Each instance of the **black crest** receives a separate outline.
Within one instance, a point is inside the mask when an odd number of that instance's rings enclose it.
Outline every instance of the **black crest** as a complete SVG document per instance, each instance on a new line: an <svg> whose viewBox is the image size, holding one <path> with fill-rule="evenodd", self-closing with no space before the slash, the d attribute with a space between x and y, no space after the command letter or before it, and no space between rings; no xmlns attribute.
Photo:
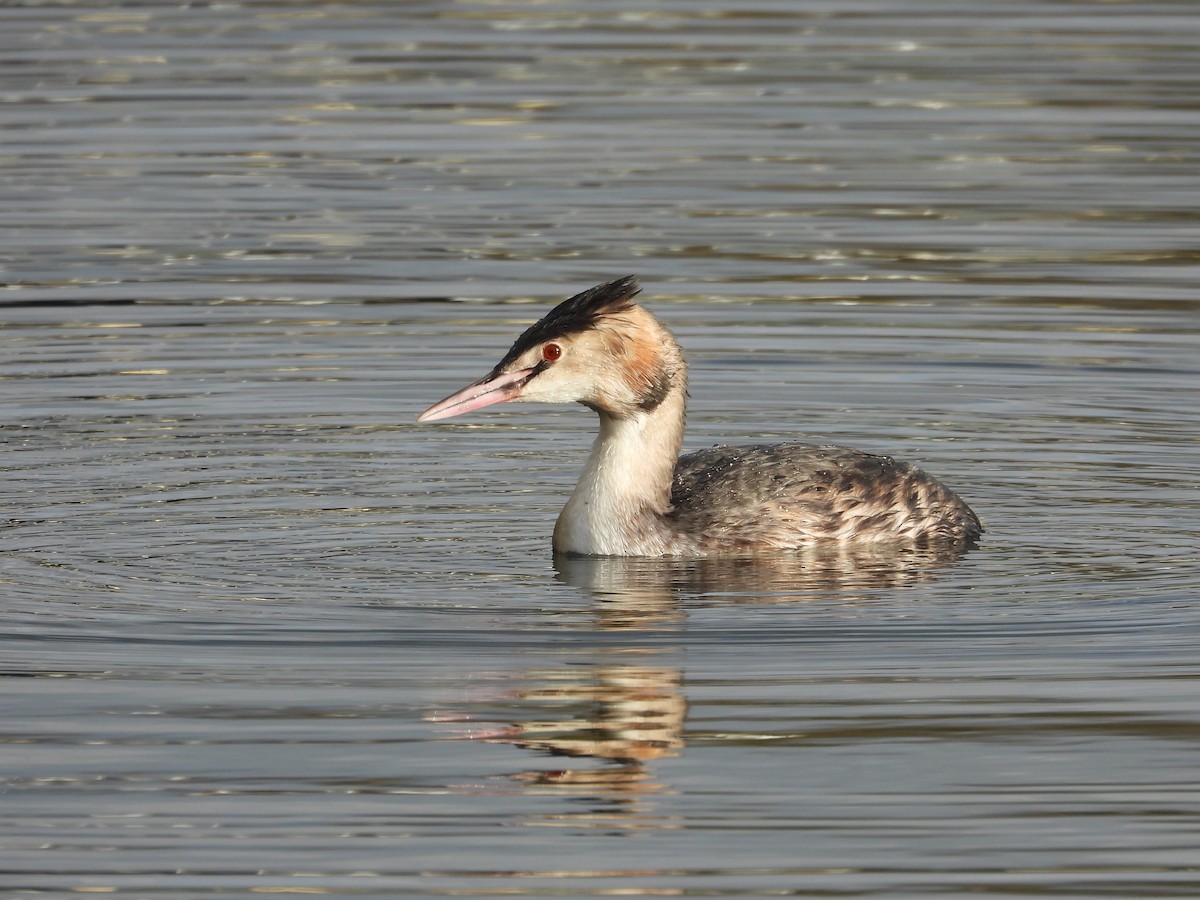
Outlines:
<svg viewBox="0 0 1200 900"><path fill-rule="evenodd" d="M636 276L627 276L612 282L599 285L563 301L519 336L494 371L498 372L509 363L532 347L553 339L564 337L592 328L600 317L628 309L633 305L631 299L641 291Z"/></svg>

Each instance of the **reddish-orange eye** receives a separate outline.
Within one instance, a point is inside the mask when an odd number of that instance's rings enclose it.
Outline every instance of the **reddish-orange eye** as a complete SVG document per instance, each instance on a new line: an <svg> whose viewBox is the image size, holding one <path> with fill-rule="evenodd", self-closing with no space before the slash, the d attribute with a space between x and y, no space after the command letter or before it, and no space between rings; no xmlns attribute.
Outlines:
<svg viewBox="0 0 1200 900"><path fill-rule="evenodd" d="M545 360L550 361L554 361L558 359L562 356L563 350L561 346L555 343L546 343L542 349L542 355Z"/></svg>

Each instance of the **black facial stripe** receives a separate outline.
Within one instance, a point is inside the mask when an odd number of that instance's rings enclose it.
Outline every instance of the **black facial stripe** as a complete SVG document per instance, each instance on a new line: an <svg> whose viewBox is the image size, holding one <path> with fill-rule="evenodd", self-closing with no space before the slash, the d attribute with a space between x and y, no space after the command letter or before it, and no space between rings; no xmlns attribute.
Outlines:
<svg viewBox="0 0 1200 900"><path fill-rule="evenodd" d="M518 383L522 387L535 377L547 369L553 363L543 359L536 364L530 371L528 375ZM483 380L488 381L498 377L502 372L506 361L501 361Z"/></svg>

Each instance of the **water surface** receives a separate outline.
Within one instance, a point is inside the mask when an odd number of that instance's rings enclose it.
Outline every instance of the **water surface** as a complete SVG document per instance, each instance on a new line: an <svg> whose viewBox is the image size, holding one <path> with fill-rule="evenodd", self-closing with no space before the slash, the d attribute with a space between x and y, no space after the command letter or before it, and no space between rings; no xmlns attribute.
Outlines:
<svg viewBox="0 0 1200 900"><path fill-rule="evenodd" d="M1190 3L909 3L404 4L12 7L0 14L0 266L0 421L4 823L0 831L0 886L8 893L110 892L140 897L533 895L1193 896L1199 893L1197 455L1197 17ZM964 495L989 526L980 547L955 560L845 551L757 561L552 560L548 537L595 427L583 408L503 407L430 428L412 422L423 407L482 374L552 301L633 271L692 364L688 448L767 439L833 440L916 461Z"/></svg>

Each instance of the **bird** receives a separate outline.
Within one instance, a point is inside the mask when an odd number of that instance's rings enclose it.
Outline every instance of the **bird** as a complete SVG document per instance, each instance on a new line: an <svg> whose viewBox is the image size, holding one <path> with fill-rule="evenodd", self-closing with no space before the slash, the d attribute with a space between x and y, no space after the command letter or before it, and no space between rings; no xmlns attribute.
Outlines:
<svg viewBox="0 0 1200 900"><path fill-rule="evenodd" d="M437 422L505 402L579 403L597 413L600 429L577 483L553 529L552 553L570 556L693 557L757 554L841 543L921 547L974 545L983 531L981 520L960 497L914 465L839 445L794 442L713 447L681 456L687 396L687 369L682 350L667 328L635 298L641 289L635 275L595 286L562 302L525 331L487 375L424 410L417 422Z"/></svg>

